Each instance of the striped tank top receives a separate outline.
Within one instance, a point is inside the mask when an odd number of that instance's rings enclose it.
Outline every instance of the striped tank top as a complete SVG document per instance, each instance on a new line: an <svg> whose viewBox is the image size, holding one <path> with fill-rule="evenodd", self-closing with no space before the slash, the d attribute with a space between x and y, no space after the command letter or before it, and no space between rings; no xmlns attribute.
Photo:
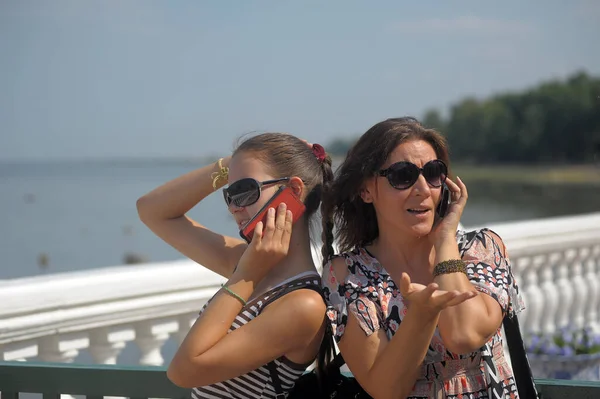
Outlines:
<svg viewBox="0 0 600 399"><path fill-rule="evenodd" d="M263 365L259 368L248 373L229 380L201 387L193 388L191 395L193 399L209 398L213 399L248 399L271 398L276 397L267 365ZM315 285L320 288L320 278L315 272L305 272L285 281L262 295L251 300L247 304L236 317L229 330L231 332L252 320L259 315L270 299L294 287L305 285ZM297 364L283 356L274 360L282 389L286 391L293 387L295 382L312 362L305 364Z"/></svg>

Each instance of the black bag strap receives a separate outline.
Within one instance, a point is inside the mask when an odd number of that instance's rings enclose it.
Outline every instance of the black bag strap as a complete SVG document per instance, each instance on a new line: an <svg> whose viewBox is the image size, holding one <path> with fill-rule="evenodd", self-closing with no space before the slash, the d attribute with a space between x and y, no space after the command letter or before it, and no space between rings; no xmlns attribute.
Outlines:
<svg viewBox="0 0 600 399"><path fill-rule="evenodd" d="M517 316L516 314L511 317L505 315L503 322L506 340L510 355L513 372L520 399L542 399L538 393L536 388L535 383L526 354L524 342L521 333Z"/></svg>
<svg viewBox="0 0 600 399"><path fill-rule="evenodd" d="M271 303L285 295L296 290L301 289L309 289L319 293L323 298L323 292L320 286L312 284L302 284L284 288L269 298L263 305L263 307ZM285 398L285 394L283 390L279 376L277 372L277 367L275 361L271 361L266 365L269 371L274 390L276 395L276 399Z"/></svg>
<svg viewBox="0 0 600 399"><path fill-rule="evenodd" d="M271 378L274 390L276 395L276 399L280 399L281 398L285 399L285 394L282 388L281 383L279 376L277 372L276 365L274 361L272 361L267 364Z"/></svg>

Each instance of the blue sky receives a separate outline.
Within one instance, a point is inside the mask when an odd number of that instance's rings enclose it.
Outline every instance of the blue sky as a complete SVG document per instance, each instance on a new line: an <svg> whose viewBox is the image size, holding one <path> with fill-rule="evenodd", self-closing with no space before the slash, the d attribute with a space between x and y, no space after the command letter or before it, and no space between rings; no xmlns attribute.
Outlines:
<svg viewBox="0 0 600 399"><path fill-rule="evenodd" d="M252 131L286 131L325 145L336 136L358 135L383 118L405 115L421 116L428 107L445 107L467 95L485 96L500 91L521 89L551 78L562 77L581 69L600 75L600 2L592 0L505 1L497 3L473 1L301 1L162 1L4 0L0 2L0 160L129 157L191 157L229 152L237 136Z"/></svg>

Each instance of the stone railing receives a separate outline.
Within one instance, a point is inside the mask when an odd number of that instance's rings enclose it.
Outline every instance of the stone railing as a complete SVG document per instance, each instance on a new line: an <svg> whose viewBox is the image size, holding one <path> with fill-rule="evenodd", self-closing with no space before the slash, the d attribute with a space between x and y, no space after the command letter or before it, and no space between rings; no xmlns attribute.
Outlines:
<svg viewBox="0 0 600 399"><path fill-rule="evenodd" d="M160 365L165 362L161 350L170 337L180 343L201 308L220 286L224 279L191 261L181 261L114 267L85 271L0 281L0 360L20 360L33 359L52 362L71 362L85 349L97 364L114 364L127 343L134 342L140 353L139 363L145 365ZM524 331L552 331L559 326L572 323L578 326L599 326L600 292L600 212L576 217L557 218L490 225L504 240L528 308L521 316L521 326ZM316 251L313 256L318 261L319 257Z"/></svg>
<svg viewBox="0 0 600 399"><path fill-rule="evenodd" d="M589 326L600 329L600 212L581 216L543 219L493 225L488 226L502 237L507 247L516 279L523 294L527 307L520 318L521 328L527 332L540 332L551 333L559 327L570 325L577 327Z"/></svg>
<svg viewBox="0 0 600 399"><path fill-rule="evenodd" d="M121 351L129 341L134 341L140 352L140 365L160 365L164 363L161 351L163 345L171 336L180 343L204 304L220 286L224 279L188 260L143 265L112 267L88 271L58 274L40 277L6 280L0 283L0 360L23 360L36 357L42 361L67 363L73 361L80 351L86 349L97 364L114 364Z"/></svg>

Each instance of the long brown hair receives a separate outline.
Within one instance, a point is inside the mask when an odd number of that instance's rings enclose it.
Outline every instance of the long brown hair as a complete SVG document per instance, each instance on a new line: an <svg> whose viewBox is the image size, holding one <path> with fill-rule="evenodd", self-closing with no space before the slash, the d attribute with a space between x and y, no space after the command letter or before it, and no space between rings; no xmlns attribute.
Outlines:
<svg viewBox="0 0 600 399"><path fill-rule="evenodd" d="M356 247L368 245L379 236L379 231L376 214L373 204L363 202L360 196L360 191L366 179L375 175L398 145L411 140L422 140L430 144L433 148L437 157L450 167L447 142L441 134L434 130L422 126L418 120L412 117L386 119L376 124L363 134L348 152L347 156L337 171L335 178L323 201L322 210L324 220L334 221L338 229L338 243L340 252L348 251ZM322 253L325 262L334 255L333 244L333 234L324 234Z"/></svg>
<svg viewBox="0 0 600 399"><path fill-rule="evenodd" d="M242 141L234 151L233 156L240 153L250 153L264 163L273 177L289 177L296 176L302 179L308 192L304 200L306 208L305 214L308 220L321 205L323 193L330 190L330 186L333 179L332 164L331 157L327 154L324 160L319 161L311 149L305 142L294 136L286 133L263 133ZM331 360L333 351L330 338L327 333L324 337L317 356L317 365L316 369L319 385L323 382L327 367ZM331 231L333 226L328 218L322 216L323 236L333 239Z"/></svg>

